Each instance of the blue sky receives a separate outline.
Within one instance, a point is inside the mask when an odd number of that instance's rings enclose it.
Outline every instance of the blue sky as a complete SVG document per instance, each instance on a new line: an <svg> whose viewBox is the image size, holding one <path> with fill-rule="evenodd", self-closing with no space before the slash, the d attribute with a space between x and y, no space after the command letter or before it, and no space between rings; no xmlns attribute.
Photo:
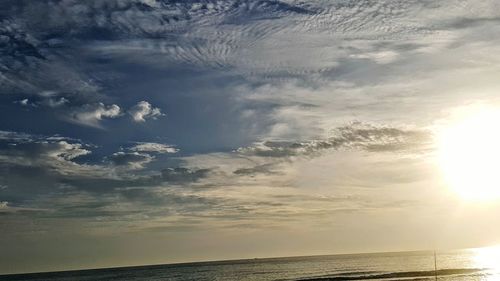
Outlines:
<svg viewBox="0 0 500 281"><path fill-rule="evenodd" d="M494 1L380 1L210 0L188 1L148 0L34 1L4 0L0 5L0 247L7 262L0 264L0 272L11 272L245 257L429 248L439 242L448 247L495 242L499 229L480 234L474 230L489 226L488 219L496 205L467 212L467 219L456 215L458 203L445 187L435 162L435 133L450 120L458 109L487 104L497 105L499 4ZM416 235L431 226L439 228L438 234ZM449 238L455 232L466 232L464 236ZM478 237L474 243L466 235ZM68 262L66 256L78 257Z"/></svg>

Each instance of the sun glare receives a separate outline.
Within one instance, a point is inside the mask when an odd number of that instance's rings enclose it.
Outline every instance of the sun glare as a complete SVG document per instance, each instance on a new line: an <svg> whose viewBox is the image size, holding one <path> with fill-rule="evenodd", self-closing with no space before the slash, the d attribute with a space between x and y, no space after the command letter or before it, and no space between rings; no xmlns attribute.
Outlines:
<svg viewBox="0 0 500 281"><path fill-rule="evenodd" d="M493 270L496 272L500 272L500 266L498 261L500 260L500 246L491 246L493 247L477 248L472 250L473 255L472 257L473 267L486 269ZM499 280L497 276L491 277L485 280Z"/></svg>
<svg viewBox="0 0 500 281"><path fill-rule="evenodd" d="M448 185L464 199L473 200L487 200L500 198L500 109L482 109L482 110L469 114L442 131L439 138L439 150L438 159Z"/></svg>

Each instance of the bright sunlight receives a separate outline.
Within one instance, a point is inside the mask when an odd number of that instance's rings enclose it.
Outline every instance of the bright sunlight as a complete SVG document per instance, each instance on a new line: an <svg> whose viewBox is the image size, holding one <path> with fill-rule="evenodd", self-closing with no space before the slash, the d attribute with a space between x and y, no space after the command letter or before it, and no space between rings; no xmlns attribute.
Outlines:
<svg viewBox="0 0 500 281"><path fill-rule="evenodd" d="M485 268L489 269L500 270L500 266L498 262L500 259L500 246L492 246L488 247L472 249L473 255L473 266L477 268Z"/></svg>
<svg viewBox="0 0 500 281"><path fill-rule="evenodd" d="M500 109L484 108L482 110L468 114L441 132L439 139L439 163L444 173L445 180L449 186L463 198L469 200L488 200L500 197L500 172L499 168L500 158Z"/></svg>

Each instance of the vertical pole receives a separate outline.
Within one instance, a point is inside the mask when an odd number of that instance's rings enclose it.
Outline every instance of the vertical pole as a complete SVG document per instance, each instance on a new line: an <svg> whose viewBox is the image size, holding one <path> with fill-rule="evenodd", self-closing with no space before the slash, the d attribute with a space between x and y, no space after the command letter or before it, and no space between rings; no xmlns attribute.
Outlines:
<svg viewBox="0 0 500 281"><path fill-rule="evenodd" d="M434 259L435 275L435 280L437 281L437 261L436 256L436 252L434 249Z"/></svg>

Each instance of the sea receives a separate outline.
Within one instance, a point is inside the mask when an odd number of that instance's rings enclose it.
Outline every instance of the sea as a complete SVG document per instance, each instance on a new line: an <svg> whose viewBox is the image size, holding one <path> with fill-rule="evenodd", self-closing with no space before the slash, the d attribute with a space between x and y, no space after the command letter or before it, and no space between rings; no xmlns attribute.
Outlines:
<svg viewBox="0 0 500 281"><path fill-rule="evenodd" d="M486 281L500 280L500 247L445 251L440 251L436 253L427 251L333 255L252 259L174 264L127 267L56 272L5 275L0 275L0 280L34 280L75 281L108 280L143 281L264 281L272 280L293 281L363 280L482 280Z"/></svg>

